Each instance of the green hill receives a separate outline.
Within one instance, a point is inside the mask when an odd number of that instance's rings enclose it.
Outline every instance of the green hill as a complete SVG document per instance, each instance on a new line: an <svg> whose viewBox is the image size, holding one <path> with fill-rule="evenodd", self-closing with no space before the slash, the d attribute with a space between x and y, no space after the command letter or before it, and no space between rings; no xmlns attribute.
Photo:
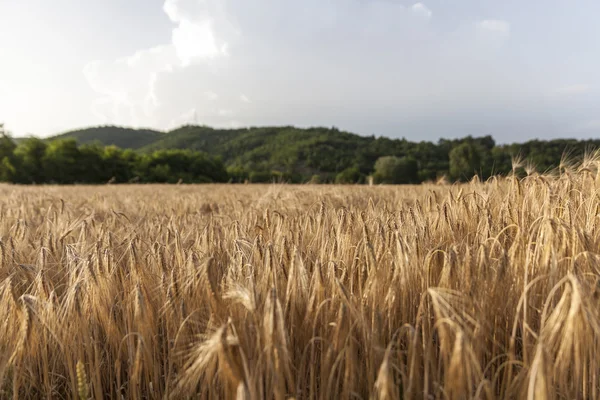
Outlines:
<svg viewBox="0 0 600 400"><path fill-rule="evenodd" d="M165 133L154 141L143 146L138 149L144 152L149 152L164 149L186 149L199 150L207 152L214 152L217 147L248 131L245 129L215 129L204 126L191 126L187 125Z"/></svg>
<svg viewBox="0 0 600 400"><path fill-rule="evenodd" d="M163 149L185 149L198 150L221 157L234 180L264 181L279 177L298 182L317 178L322 181L361 181L372 172L376 160L383 156L408 157L419 160L418 180L433 180L448 173L449 153L451 147L460 141L443 141L437 144L429 142L412 143L404 139L376 138L372 136L362 136L332 128L317 127L309 128L299 128L291 126L256 127L237 129L218 129L202 126L185 126L166 133L158 140L139 149L143 152L150 152ZM494 146L493 140L489 137L474 140L488 149Z"/></svg>
<svg viewBox="0 0 600 400"><path fill-rule="evenodd" d="M234 174L245 175L252 173L264 175L265 180L271 172L275 171L298 180L309 178L317 173L327 180L333 179L337 173L349 167L356 166L366 174L371 170L375 159L380 152L373 151L373 158L366 154L370 145L378 143L378 139L342 132L334 128L311 128L303 129L290 126L260 127L237 129L215 129L209 127L187 126L166 133L158 140L140 149L140 151L147 152L168 148L200 150L213 155L219 155ZM384 139L390 142L400 146L405 141Z"/></svg>
<svg viewBox="0 0 600 400"><path fill-rule="evenodd" d="M294 182L318 181L325 182L364 182L367 176L375 173L375 164L378 159L389 156L395 158L387 165L391 175L400 176L400 182L419 182L435 180L443 176L456 180L465 180L475 172L483 179L494 174L505 174L512 170L512 157L517 155L536 166L541 172L560 165L562 154L566 152L573 158L579 158L587 152L600 147L600 140L590 140L560 139L548 141L533 140L522 144L496 145L492 137L472 137L434 142L410 142L404 139L358 135L332 128L319 127L301 128L290 126L258 127L235 129L219 129L203 126L185 126L166 132L108 126L77 130L60 135L53 138L74 138L81 144L97 142L106 145L112 144L125 149L132 149L141 154L147 154L166 149L178 149L200 151L221 159L233 181L244 181L263 182L281 178Z"/></svg>
<svg viewBox="0 0 600 400"><path fill-rule="evenodd" d="M136 129L114 126L102 126L100 127L93 127L66 132L52 137L49 139L61 139L74 138L81 144L99 143L103 145L114 145L121 148L126 148L137 149L150 144L160 139L164 133L155 130L145 129Z"/></svg>

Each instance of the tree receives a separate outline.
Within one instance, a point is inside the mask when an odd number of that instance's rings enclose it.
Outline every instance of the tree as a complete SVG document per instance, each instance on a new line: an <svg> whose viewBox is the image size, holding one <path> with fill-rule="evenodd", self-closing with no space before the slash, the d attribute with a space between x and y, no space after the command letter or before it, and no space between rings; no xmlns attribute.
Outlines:
<svg viewBox="0 0 600 400"><path fill-rule="evenodd" d="M360 171L357 167L350 167L345 169L336 175L335 180L335 184L347 184L358 183L363 182L365 177Z"/></svg>
<svg viewBox="0 0 600 400"><path fill-rule="evenodd" d="M377 159L374 168L374 179L376 183L399 184L417 183L419 181L418 174L418 163L413 157L405 157L385 156Z"/></svg>
<svg viewBox="0 0 600 400"><path fill-rule="evenodd" d="M47 143L39 138L31 137L20 142L14 152L19 166L18 174L15 180L19 183L43 183L46 179L46 174L43 165L43 160L47 147Z"/></svg>
<svg viewBox="0 0 600 400"><path fill-rule="evenodd" d="M133 178L133 174L132 167L138 156L137 154L130 150L124 151L115 146L108 146L103 149L102 153L103 173L105 177L108 177L108 180L112 180L117 183L127 182Z"/></svg>
<svg viewBox="0 0 600 400"><path fill-rule="evenodd" d="M257 170L253 171L249 174L249 178L250 182L255 183L270 183L274 181L273 174L269 171L255 171Z"/></svg>
<svg viewBox="0 0 600 400"><path fill-rule="evenodd" d="M225 168L219 157L211 157L204 153L190 150L160 150L149 154L145 154L139 158L135 164L134 171L140 177L143 182L154 182L175 183L181 180L187 183L220 182L227 182L229 177Z"/></svg>
<svg viewBox="0 0 600 400"><path fill-rule="evenodd" d="M79 152L80 164L77 172L79 175L78 181L82 183L105 183L112 178L112 177L107 169L103 158L104 148L98 144L86 144L79 147Z"/></svg>
<svg viewBox="0 0 600 400"><path fill-rule="evenodd" d="M69 184L82 182L82 177L86 174L81 169L81 154L75 139L64 139L62 140L55 140L49 143L42 161L42 165L47 174L50 181L61 184Z"/></svg>
<svg viewBox="0 0 600 400"><path fill-rule="evenodd" d="M449 154L450 172L450 176L453 180L464 181L469 179L475 175L478 174L481 168L481 156L479 148L472 141L467 140L452 149Z"/></svg>
<svg viewBox="0 0 600 400"><path fill-rule="evenodd" d="M243 166L239 165L234 165L227 168L227 172L230 178L230 182L237 183L242 183L248 180L249 178L249 170Z"/></svg>
<svg viewBox="0 0 600 400"><path fill-rule="evenodd" d="M0 165L0 181L7 182L13 182L16 174L16 169L11 161L8 156L2 158Z"/></svg>
<svg viewBox="0 0 600 400"><path fill-rule="evenodd" d="M5 129L3 124L0 124L0 158L8 157L11 158L16 147L16 145L9 132Z"/></svg>
<svg viewBox="0 0 600 400"><path fill-rule="evenodd" d="M0 124L0 181L11 182L13 181L16 174L15 161L14 151L16 147L16 144L5 129L3 124Z"/></svg>

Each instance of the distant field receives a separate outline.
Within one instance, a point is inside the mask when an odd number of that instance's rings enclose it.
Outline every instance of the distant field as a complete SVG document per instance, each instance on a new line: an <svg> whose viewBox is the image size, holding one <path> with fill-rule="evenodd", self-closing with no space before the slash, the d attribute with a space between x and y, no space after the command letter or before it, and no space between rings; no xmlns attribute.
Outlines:
<svg viewBox="0 0 600 400"><path fill-rule="evenodd" d="M126 186L0 186L0 398L181 398L296 399L547 398L599 398L600 386L600 261L599 178L595 161L559 176L530 176L522 180L510 178L457 186L130 185Z"/></svg>

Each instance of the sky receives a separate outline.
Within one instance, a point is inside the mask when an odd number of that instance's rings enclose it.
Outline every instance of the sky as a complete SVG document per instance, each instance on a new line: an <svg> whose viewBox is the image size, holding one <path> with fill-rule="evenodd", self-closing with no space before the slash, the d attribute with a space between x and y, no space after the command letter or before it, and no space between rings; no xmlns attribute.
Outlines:
<svg viewBox="0 0 600 400"><path fill-rule="evenodd" d="M88 1L72 0L0 0L0 122L16 136L45 136L81 127L111 124L167 130L191 123L222 127L274 125L330 126L360 134L436 141L440 138L491 135L500 143L563 137L587 138L600 136L600 23L600 3L596 0L425 0L421 2L398 0L119 0Z"/></svg>

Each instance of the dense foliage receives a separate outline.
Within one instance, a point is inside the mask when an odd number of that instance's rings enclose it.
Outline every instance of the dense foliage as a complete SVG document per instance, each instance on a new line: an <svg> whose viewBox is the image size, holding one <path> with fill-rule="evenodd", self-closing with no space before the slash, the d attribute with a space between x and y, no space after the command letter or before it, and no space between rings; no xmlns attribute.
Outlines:
<svg viewBox="0 0 600 400"><path fill-rule="evenodd" d="M80 144L74 139L58 139L47 141L32 137L20 140L16 143L3 132L0 136L0 180L9 182L26 184L37 183L47 183L68 184L73 183L142 182L173 183L181 182L192 183L227 182L228 174L220 158L209 156L202 152L182 149L159 150L149 153L140 153L130 149L123 150L115 146L104 146L97 144Z"/></svg>
<svg viewBox="0 0 600 400"><path fill-rule="evenodd" d="M156 130L144 129L135 129L116 126L100 126L70 131L56 136L52 139L76 139L79 144L93 144L98 142L104 145L113 145L122 148L127 148L136 149L150 144L161 139L165 134Z"/></svg>
<svg viewBox="0 0 600 400"><path fill-rule="evenodd" d="M203 126L185 126L165 133L149 130L137 130L119 127L107 126L68 132L45 141L35 139L19 140L17 146L4 134L0 146L0 180L17 182L102 182L113 179L118 182L137 180L145 182L209 182L269 182L273 181L327 183L364 183L370 175L375 183L419 183L443 178L453 181L466 181L476 175L483 179L512 172L515 158L522 160L521 166L532 166L541 171L546 171L560 166L562 158L566 153L574 162L600 146L600 140L579 141L574 139L545 141L534 140L521 144L497 145L491 136L425 142L411 142L404 139L356 135L333 128L258 127L234 129L215 129Z"/></svg>

